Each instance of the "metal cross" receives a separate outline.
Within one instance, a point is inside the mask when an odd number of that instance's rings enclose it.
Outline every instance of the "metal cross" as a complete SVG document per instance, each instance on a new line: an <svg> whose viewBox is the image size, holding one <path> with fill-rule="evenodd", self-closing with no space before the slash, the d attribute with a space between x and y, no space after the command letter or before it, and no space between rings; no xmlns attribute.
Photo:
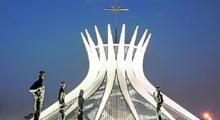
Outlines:
<svg viewBox="0 0 220 120"><path fill-rule="evenodd" d="M120 8L118 5L118 0L115 0L115 6L114 7L103 9L106 11L110 11L114 13L115 17L115 22L114 20L115 24L114 22L115 32L115 43L117 43L117 28L118 18L118 14L121 12L126 12L130 10L125 8Z"/></svg>

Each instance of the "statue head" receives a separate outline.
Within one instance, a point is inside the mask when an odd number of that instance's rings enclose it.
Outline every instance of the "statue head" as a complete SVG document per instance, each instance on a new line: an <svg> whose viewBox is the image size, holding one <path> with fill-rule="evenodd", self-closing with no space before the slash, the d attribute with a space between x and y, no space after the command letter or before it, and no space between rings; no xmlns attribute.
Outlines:
<svg viewBox="0 0 220 120"><path fill-rule="evenodd" d="M160 87L156 87L156 91L160 92L158 91L160 91Z"/></svg>
<svg viewBox="0 0 220 120"><path fill-rule="evenodd" d="M39 74L39 79L40 77L43 81L44 80L46 75L45 71L40 71Z"/></svg>
<svg viewBox="0 0 220 120"><path fill-rule="evenodd" d="M66 85L66 82L65 81L61 81L61 85L64 89Z"/></svg>
<svg viewBox="0 0 220 120"><path fill-rule="evenodd" d="M84 92L81 88L79 95L79 96L83 96Z"/></svg>

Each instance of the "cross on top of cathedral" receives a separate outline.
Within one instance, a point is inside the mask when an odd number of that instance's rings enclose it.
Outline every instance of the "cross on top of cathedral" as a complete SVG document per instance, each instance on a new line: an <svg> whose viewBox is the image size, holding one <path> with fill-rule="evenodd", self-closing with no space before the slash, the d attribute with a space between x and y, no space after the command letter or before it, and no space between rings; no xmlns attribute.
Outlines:
<svg viewBox="0 0 220 120"><path fill-rule="evenodd" d="M126 8L120 8L118 5L118 0L115 0L115 5L113 7L104 9L106 11L111 11L114 15L115 20L114 20L115 34L115 43L117 43L117 29L118 17L119 13L124 12L126 12L130 10Z"/></svg>

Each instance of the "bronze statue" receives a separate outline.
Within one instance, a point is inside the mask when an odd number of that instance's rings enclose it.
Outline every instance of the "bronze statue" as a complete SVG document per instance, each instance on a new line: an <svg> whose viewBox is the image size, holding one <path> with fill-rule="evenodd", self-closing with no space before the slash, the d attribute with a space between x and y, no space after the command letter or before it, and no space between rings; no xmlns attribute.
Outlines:
<svg viewBox="0 0 220 120"><path fill-rule="evenodd" d="M29 89L29 93L30 91L33 95L34 99L34 109L33 113L28 114L30 115L25 116L25 119L32 119L33 117L33 120L39 120L41 111L43 106L44 99L45 87L44 82L43 84L45 77L45 71L40 71L39 74L39 79L33 83L31 87Z"/></svg>
<svg viewBox="0 0 220 120"><path fill-rule="evenodd" d="M65 99L65 92L64 87L65 89L66 84L63 80L61 83L61 85L58 96L59 106L59 120L64 120L65 118L65 106L66 108Z"/></svg>
<svg viewBox="0 0 220 120"><path fill-rule="evenodd" d="M157 104L156 110L157 116L157 120L162 120L161 114L161 110L160 110L162 106L164 101L163 102L163 97L160 91L160 87L156 87L156 91L154 93L154 98Z"/></svg>
<svg viewBox="0 0 220 120"><path fill-rule="evenodd" d="M79 106L78 113L79 111L77 118L79 120L83 120L83 110L84 98L83 97L84 91L82 90L81 89L78 97L78 108Z"/></svg>

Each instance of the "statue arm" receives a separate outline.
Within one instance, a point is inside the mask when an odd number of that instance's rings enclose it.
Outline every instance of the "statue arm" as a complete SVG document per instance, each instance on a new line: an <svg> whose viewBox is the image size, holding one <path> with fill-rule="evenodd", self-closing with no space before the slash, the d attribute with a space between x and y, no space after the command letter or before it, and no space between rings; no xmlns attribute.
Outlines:
<svg viewBox="0 0 220 120"><path fill-rule="evenodd" d="M40 89L36 88L38 89L29 89L30 92L33 93L38 91Z"/></svg>
<svg viewBox="0 0 220 120"><path fill-rule="evenodd" d="M33 89L29 89L30 92L33 93L44 90L45 88L45 86L43 85L41 86L37 87L39 88Z"/></svg>

